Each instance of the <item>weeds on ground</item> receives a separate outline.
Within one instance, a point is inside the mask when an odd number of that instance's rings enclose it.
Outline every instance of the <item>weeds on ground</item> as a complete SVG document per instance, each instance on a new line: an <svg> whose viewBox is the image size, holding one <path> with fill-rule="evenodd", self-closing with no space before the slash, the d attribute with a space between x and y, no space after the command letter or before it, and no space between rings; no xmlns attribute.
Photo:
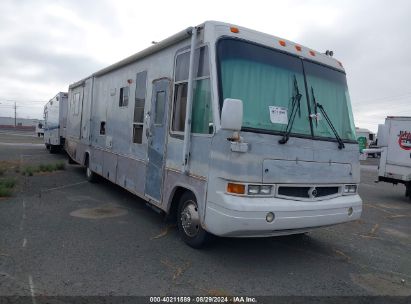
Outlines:
<svg viewBox="0 0 411 304"><path fill-rule="evenodd" d="M27 166L22 172L22 174L28 176L32 176L36 173L45 172L52 172L61 170L65 170L65 163L63 162L56 162L58 163L45 164L41 164L37 166Z"/></svg>
<svg viewBox="0 0 411 304"><path fill-rule="evenodd" d="M0 176L4 176L5 175L9 172L12 172L13 170L17 173L19 172L20 168L18 161L12 160L10 161L0 161Z"/></svg>
<svg viewBox="0 0 411 304"><path fill-rule="evenodd" d="M16 184L16 180L13 178L2 178L4 179L0 179L0 197L8 197L12 195L12 191L14 187Z"/></svg>

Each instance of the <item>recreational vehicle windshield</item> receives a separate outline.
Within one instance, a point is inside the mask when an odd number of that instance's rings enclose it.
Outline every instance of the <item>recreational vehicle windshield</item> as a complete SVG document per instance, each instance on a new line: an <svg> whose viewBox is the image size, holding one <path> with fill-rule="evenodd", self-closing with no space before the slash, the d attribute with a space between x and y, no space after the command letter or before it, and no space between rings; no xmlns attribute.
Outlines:
<svg viewBox="0 0 411 304"><path fill-rule="evenodd" d="M85 166L87 178L92 182L97 174L129 190L176 219L183 240L191 246L200 247L212 235L237 237L282 235L303 233L311 229L356 220L361 216L362 202L357 191L360 176L359 172L358 147L344 69L340 63L331 57L286 40L240 27L218 22L206 22L199 26L185 30L71 85L69 91L66 149L71 159Z"/></svg>

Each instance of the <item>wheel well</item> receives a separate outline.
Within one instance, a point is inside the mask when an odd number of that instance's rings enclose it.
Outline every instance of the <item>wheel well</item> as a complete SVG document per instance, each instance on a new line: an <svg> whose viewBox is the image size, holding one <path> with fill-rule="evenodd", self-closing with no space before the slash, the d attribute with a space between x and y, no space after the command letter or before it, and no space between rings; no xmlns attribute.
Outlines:
<svg viewBox="0 0 411 304"><path fill-rule="evenodd" d="M195 194L190 190L186 188L178 186L174 191L174 193L171 200L170 206L168 210L167 219L172 220L170 221L175 221L176 219L178 208L178 206L180 199L184 193L189 192L193 194L195 197Z"/></svg>
<svg viewBox="0 0 411 304"><path fill-rule="evenodd" d="M84 166L88 166L89 162L89 153L87 152L85 153L84 162Z"/></svg>

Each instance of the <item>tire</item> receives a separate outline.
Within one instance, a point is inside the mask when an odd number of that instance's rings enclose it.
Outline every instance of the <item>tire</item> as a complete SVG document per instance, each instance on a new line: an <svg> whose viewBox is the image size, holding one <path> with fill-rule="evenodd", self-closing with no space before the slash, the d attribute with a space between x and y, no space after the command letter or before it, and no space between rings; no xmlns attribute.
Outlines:
<svg viewBox="0 0 411 304"><path fill-rule="evenodd" d="M177 220L178 229L181 237L184 242L191 247L197 249L201 248L211 239L211 235L201 227L200 217L198 211L198 207L196 199L194 195L190 192L185 192L180 199L178 207Z"/></svg>
<svg viewBox="0 0 411 304"><path fill-rule="evenodd" d="M69 164L73 165L71 164L77 164L76 160L75 162L67 153L68 160L68 164Z"/></svg>
<svg viewBox="0 0 411 304"><path fill-rule="evenodd" d="M91 183L95 183L97 180L97 175L91 170L88 162L87 161L86 168L86 177L87 181L89 181Z"/></svg>
<svg viewBox="0 0 411 304"><path fill-rule="evenodd" d="M57 147L54 145L49 145L49 150L50 154L55 154L57 151Z"/></svg>
<svg viewBox="0 0 411 304"><path fill-rule="evenodd" d="M405 196L409 198L411 201L411 183L408 183L404 186L406 186Z"/></svg>
<svg viewBox="0 0 411 304"><path fill-rule="evenodd" d="M49 150L50 149L50 145L49 144L45 144L46 149Z"/></svg>

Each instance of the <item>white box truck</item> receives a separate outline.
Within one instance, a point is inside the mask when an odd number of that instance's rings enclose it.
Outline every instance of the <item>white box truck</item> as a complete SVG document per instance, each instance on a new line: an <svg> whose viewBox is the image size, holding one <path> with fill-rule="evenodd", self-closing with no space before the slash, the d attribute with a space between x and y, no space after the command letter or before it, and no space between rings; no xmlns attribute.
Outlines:
<svg viewBox="0 0 411 304"><path fill-rule="evenodd" d="M378 132L378 144L381 148L381 157L378 172L378 180L395 184L401 183L406 186L406 196L411 198L411 117L396 117L390 116L385 119L385 124L379 125Z"/></svg>

